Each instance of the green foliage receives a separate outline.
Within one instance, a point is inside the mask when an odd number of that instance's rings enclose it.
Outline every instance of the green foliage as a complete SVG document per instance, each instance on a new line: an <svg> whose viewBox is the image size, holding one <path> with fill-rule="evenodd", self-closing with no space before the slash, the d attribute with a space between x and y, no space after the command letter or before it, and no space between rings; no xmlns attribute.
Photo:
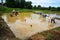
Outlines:
<svg viewBox="0 0 60 40"><path fill-rule="evenodd" d="M36 5L34 5L33 9L37 9Z"/></svg>
<svg viewBox="0 0 60 40"><path fill-rule="evenodd" d="M32 2L31 1L27 2L24 0L6 0L6 5L7 7L16 8L26 8L31 9L32 7L31 3L32 5Z"/></svg>
<svg viewBox="0 0 60 40"><path fill-rule="evenodd" d="M32 12L34 10L30 9L26 9L16 8L7 8L5 12L6 13L11 13L13 9L14 10L21 12Z"/></svg>
<svg viewBox="0 0 60 40"><path fill-rule="evenodd" d="M60 27L58 27L56 28L54 29L60 31Z"/></svg>
<svg viewBox="0 0 60 40"><path fill-rule="evenodd" d="M57 11L60 11L60 7L57 7Z"/></svg>
<svg viewBox="0 0 60 40"><path fill-rule="evenodd" d="M15 1L13 0L6 0L6 6L10 7L14 7L15 5Z"/></svg>
<svg viewBox="0 0 60 40"><path fill-rule="evenodd" d="M3 4L3 0L1 0L2 5Z"/></svg>
<svg viewBox="0 0 60 40"><path fill-rule="evenodd" d="M0 16L6 11L6 7L5 7L1 5L0 6Z"/></svg>
<svg viewBox="0 0 60 40"><path fill-rule="evenodd" d="M41 9L41 6L39 4L37 8L40 9Z"/></svg>
<svg viewBox="0 0 60 40"><path fill-rule="evenodd" d="M52 6L46 7L41 7L41 5L36 6L35 4L34 8L31 4L33 3L31 1L27 1L27 2L24 0L6 0L6 3L2 4L5 6L12 8L23 8L32 9L45 10L58 11L60 11L60 7L50 7ZM2 2L1 5L3 2L3 0L0 1Z"/></svg>
<svg viewBox="0 0 60 40"><path fill-rule="evenodd" d="M7 8L1 5L0 6L0 11L5 11L6 9Z"/></svg>
<svg viewBox="0 0 60 40"><path fill-rule="evenodd" d="M60 40L60 35L59 34L54 32L53 30L55 30L60 31L60 27L58 27L51 30L49 30L39 33L45 36L46 38L46 40Z"/></svg>
<svg viewBox="0 0 60 40"><path fill-rule="evenodd" d="M32 4L31 6L32 2L30 1L25 3L25 8L32 9Z"/></svg>

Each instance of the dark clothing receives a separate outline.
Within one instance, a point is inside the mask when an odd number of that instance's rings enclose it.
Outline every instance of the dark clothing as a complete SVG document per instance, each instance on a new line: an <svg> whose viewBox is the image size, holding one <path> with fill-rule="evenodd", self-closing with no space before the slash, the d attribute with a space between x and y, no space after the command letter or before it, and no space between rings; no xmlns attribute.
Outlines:
<svg viewBox="0 0 60 40"><path fill-rule="evenodd" d="M41 15L45 18L46 18L47 15Z"/></svg>
<svg viewBox="0 0 60 40"><path fill-rule="evenodd" d="M30 25L31 27L33 26L31 25Z"/></svg>
<svg viewBox="0 0 60 40"><path fill-rule="evenodd" d="M42 15L42 13L38 13L41 15Z"/></svg>
<svg viewBox="0 0 60 40"><path fill-rule="evenodd" d="M10 14L11 17L14 17L12 16L14 15Z"/></svg>
<svg viewBox="0 0 60 40"><path fill-rule="evenodd" d="M18 14L18 12L15 12L16 17Z"/></svg>
<svg viewBox="0 0 60 40"><path fill-rule="evenodd" d="M51 21L51 23L56 23L54 18L52 18Z"/></svg>

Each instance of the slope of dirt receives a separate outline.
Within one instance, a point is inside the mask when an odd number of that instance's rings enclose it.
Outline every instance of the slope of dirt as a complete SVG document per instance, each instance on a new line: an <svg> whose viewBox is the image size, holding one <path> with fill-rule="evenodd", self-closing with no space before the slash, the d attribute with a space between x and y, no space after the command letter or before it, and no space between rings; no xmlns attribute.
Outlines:
<svg viewBox="0 0 60 40"><path fill-rule="evenodd" d="M60 40L60 31L58 30L55 29L57 28L50 30L42 32L43 33L39 33L45 36L47 40ZM59 26L58 28L60 28Z"/></svg>
<svg viewBox="0 0 60 40"><path fill-rule="evenodd" d="M8 26L0 16L0 40L19 40L19 39L15 37L15 36Z"/></svg>
<svg viewBox="0 0 60 40"><path fill-rule="evenodd" d="M60 40L60 27L57 27L57 28L50 30L45 31L40 33L35 34L28 38L28 40Z"/></svg>
<svg viewBox="0 0 60 40"><path fill-rule="evenodd" d="M27 40L46 40L46 38L42 35L38 33L33 35Z"/></svg>

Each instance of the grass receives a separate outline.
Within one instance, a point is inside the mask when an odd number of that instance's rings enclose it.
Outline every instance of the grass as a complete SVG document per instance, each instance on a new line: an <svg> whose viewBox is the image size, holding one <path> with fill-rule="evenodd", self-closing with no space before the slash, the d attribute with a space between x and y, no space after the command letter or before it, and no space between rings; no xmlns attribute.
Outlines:
<svg viewBox="0 0 60 40"><path fill-rule="evenodd" d="M36 38L39 39L39 37L41 38L43 36L45 39L43 39L43 40L60 40L60 27L58 27L50 30L44 31L40 33L35 34L27 39L30 39L30 40L33 39L33 40L36 39ZM42 35L41 37L40 35ZM42 39L40 39L40 40L42 40ZM55 31L58 31L58 32ZM39 34L39 36L38 35ZM59 33L58 33L59 32Z"/></svg>
<svg viewBox="0 0 60 40"><path fill-rule="evenodd" d="M60 27L58 27L56 28L54 29L60 31Z"/></svg>
<svg viewBox="0 0 60 40"><path fill-rule="evenodd" d="M60 40L60 35L55 33L56 32L50 32L54 30L60 31L60 27L57 27L57 28L50 30L49 30L39 33L45 36L47 40Z"/></svg>
<svg viewBox="0 0 60 40"><path fill-rule="evenodd" d="M31 12L38 11L43 12L48 14L55 13L60 15L60 11L56 11L46 10L38 10L30 9L26 9L14 8L7 8L6 12L10 12L14 9L20 12Z"/></svg>
<svg viewBox="0 0 60 40"><path fill-rule="evenodd" d="M15 10L21 12L32 12L32 10L31 9L27 9L15 8L7 8L5 12L5 13L9 13L13 11L11 10Z"/></svg>
<svg viewBox="0 0 60 40"><path fill-rule="evenodd" d="M0 10L0 15L7 13L11 13L13 9L20 12L20 13L31 12L38 11L43 12L47 14L51 14L51 13L55 14L55 13L59 15L60 15L60 11L55 11L45 10L41 10L35 9L37 10L33 9L27 9L15 8L6 8L5 10L1 12Z"/></svg>

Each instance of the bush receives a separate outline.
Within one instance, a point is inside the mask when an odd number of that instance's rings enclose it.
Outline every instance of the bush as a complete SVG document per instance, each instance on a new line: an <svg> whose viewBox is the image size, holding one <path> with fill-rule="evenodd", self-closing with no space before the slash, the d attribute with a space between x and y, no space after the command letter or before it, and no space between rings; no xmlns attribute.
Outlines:
<svg viewBox="0 0 60 40"><path fill-rule="evenodd" d="M1 5L0 6L0 16L6 11L6 7L5 7Z"/></svg>
<svg viewBox="0 0 60 40"><path fill-rule="evenodd" d="M1 5L0 6L0 11L5 11L6 9L7 8Z"/></svg>

